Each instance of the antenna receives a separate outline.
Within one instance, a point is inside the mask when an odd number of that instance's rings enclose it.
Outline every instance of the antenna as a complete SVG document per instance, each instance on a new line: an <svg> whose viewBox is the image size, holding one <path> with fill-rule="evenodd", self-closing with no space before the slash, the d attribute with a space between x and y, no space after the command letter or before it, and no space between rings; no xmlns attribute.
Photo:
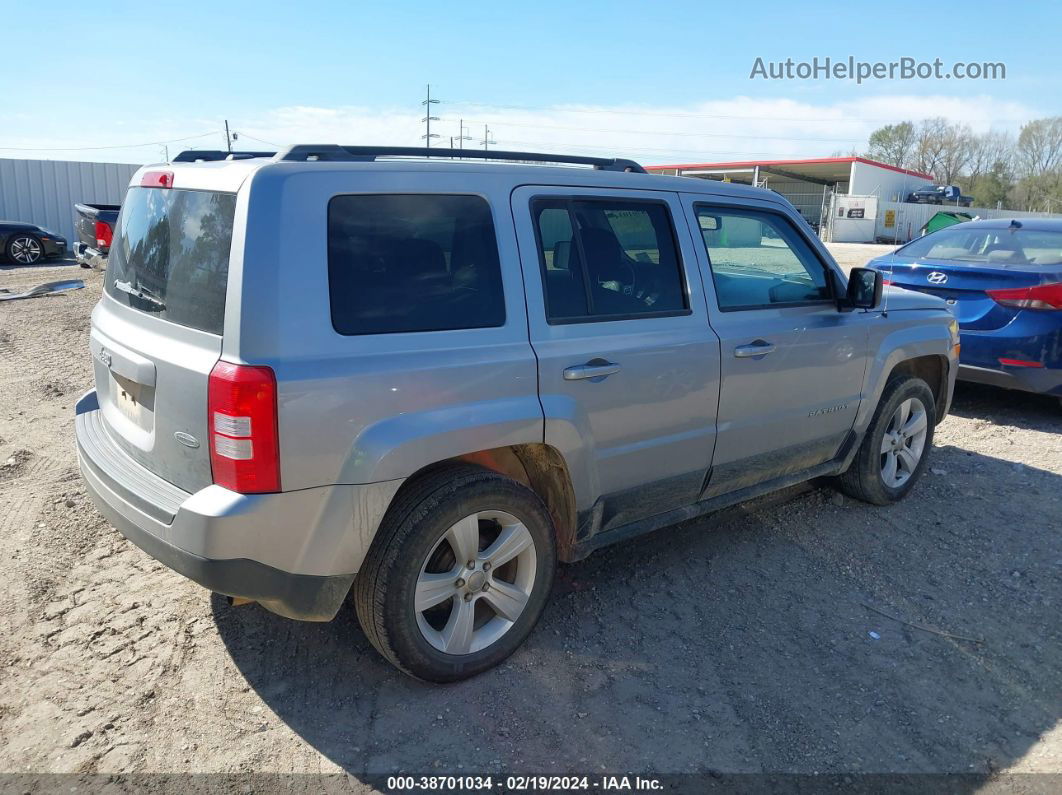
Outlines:
<svg viewBox="0 0 1062 795"><path fill-rule="evenodd" d="M426 99L420 103L425 107L426 116L420 120L426 124L426 133L420 137L425 141L425 148L431 147L431 140L434 138L439 138L439 135L431 133L431 121L440 121L439 117L431 115L432 113L431 105L437 104L441 101L437 99L432 99L430 91L430 84L427 85Z"/></svg>

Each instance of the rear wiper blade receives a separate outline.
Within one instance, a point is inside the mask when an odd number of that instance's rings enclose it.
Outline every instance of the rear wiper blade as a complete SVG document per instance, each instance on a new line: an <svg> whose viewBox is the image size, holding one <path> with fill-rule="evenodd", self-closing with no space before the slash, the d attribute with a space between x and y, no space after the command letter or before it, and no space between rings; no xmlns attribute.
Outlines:
<svg viewBox="0 0 1062 795"><path fill-rule="evenodd" d="M156 294L149 290L138 285L134 286L131 282L125 281L115 280L114 285L116 289L155 305L161 310L166 308L165 302Z"/></svg>

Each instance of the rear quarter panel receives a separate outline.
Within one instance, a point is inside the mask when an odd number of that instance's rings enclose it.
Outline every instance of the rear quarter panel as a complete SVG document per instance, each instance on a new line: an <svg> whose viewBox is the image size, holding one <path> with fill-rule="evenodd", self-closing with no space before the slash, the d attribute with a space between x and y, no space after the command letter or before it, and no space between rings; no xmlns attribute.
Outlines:
<svg viewBox="0 0 1062 795"><path fill-rule="evenodd" d="M297 164L279 163L262 168L242 187L237 205L236 228L246 230L234 240L224 339L223 359L271 366L277 374L280 421L281 481L285 491L335 483L363 484L407 477L428 463L478 450L510 444L542 442L543 420L537 393L537 367L529 341L513 222L507 206L511 181L481 174L463 181L461 173L396 172L346 166L333 170L321 163L311 173ZM490 203L499 247L506 314L505 326L494 328L355 336L340 335L332 326L329 299L327 229L328 202L336 195L359 193L427 193L480 195Z"/></svg>

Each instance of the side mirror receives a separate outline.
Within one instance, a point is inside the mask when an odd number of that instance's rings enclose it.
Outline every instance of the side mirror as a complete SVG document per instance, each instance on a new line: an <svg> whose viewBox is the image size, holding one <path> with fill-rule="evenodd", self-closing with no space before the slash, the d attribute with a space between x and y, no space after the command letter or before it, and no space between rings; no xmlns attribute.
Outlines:
<svg viewBox="0 0 1062 795"><path fill-rule="evenodd" d="M849 275L845 304L846 308L859 309L875 309L881 304L883 285L883 277L881 272L870 268L853 268Z"/></svg>

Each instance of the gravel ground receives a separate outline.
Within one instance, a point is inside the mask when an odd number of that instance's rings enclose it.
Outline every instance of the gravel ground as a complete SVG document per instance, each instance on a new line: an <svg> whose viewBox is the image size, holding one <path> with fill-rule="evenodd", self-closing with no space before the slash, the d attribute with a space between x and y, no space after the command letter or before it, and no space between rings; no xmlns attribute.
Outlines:
<svg viewBox="0 0 1062 795"><path fill-rule="evenodd" d="M866 265L869 260L896 250L897 246L893 245L849 243L830 243L827 247L838 263L847 271L854 267L861 267Z"/></svg>
<svg viewBox="0 0 1062 795"><path fill-rule="evenodd" d="M89 288L65 295L0 305L0 771L25 773L346 772L355 786L381 772L586 772L1062 772L1062 410L1050 399L960 384L952 416L939 428L930 471L905 503L885 509L862 505L821 487L797 489L603 551L578 564L562 567L551 604L529 642L503 666L472 681L447 687L427 686L400 675L373 652L348 608L331 624L292 623L254 606L232 608L135 549L97 515L79 482L73 448L72 402L89 386L88 315L100 292L101 275L67 266L0 270L0 287L27 286L53 278L85 277Z"/></svg>

